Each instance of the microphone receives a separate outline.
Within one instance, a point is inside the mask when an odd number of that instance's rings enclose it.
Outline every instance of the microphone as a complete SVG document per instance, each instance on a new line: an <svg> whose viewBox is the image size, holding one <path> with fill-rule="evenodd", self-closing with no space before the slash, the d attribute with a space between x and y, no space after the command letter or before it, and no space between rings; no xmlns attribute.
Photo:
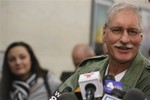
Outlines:
<svg viewBox="0 0 150 100"><path fill-rule="evenodd" d="M78 100L83 100L80 89L80 87L79 87L75 90L75 94Z"/></svg>
<svg viewBox="0 0 150 100"><path fill-rule="evenodd" d="M123 98L125 94L125 92L119 89L115 88L114 88L111 93L111 95L112 95L120 99L124 99Z"/></svg>
<svg viewBox="0 0 150 100"><path fill-rule="evenodd" d="M58 99L61 95L63 93L72 92L72 88L68 86L62 91L62 93L59 91L55 91L49 100L58 100Z"/></svg>
<svg viewBox="0 0 150 100"><path fill-rule="evenodd" d="M149 97L147 97L143 100L150 100L150 95Z"/></svg>
<svg viewBox="0 0 150 100"><path fill-rule="evenodd" d="M58 91L55 91L54 93L49 100L58 100L58 97L62 94Z"/></svg>
<svg viewBox="0 0 150 100"><path fill-rule="evenodd" d="M61 92L63 93L68 92L72 92L72 88L68 86Z"/></svg>
<svg viewBox="0 0 150 100"><path fill-rule="evenodd" d="M114 76L110 75L106 75L103 80L104 88L105 93L110 94L114 88L115 88L119 89L123 91L122 83L120 82L115 81L115 80Z"/></svg>
<svg viewBox="0 0 150 100"><path fill-rule="evenodd" d="M91 83L90 83L85 86L86 94L86 100L94 100L94 94L96 90L96 89L95 85Z"/></svg>
<svg viewBox="0 0 150 100"><path fill-rule="evenodd" d="M58 99L59 100L78 100L76 96L72 93L66 92L67 93L63 93Z"/></svg>
<svg viewBox="0 0 150 100"><path fill-rule="evenodd" d="M104 76L104 79L103 77L104 82L103 82L105 85L105 80L110 80L115 81L115 80L114 76L107 74L109 75Z"/></svg>
<svg viewBox="0 0 150 100"><path fill-rule="evenodd" d="M108 85L107 81L115 81L115 80L114 76L110 75L106 75L105 77L104 75L103 82L104 88L104 92L109 94L110 92L111 94L112 88L111 91L108 87L107 89L107 83Z"/></svg>
<svg viewBox="0 0 150 100"><path fill-rule="evenodd" d="M108 94L105 94L102 99L103 100L122 100L120 99L115 97Z"/></svg>
<svg viewBox="0 0 150 100"><path fill-rule="evenodd" d="M104 90L105 93L102 99L103 100L122 100L123 97L125 93L123 90L122 83L120 82L115 81L115 80L114 76L110 75L107 75L103 78Z"/></svg>
<svg viewBox="0 0 150 100"><path fill-rule="evenodd" d="M145 100L144 94L139 90L135 88L134 88L130 90L129 90L124 97L123 100Z"/></svg>
<svg viewBox="0 0 150 100"><path fill-rule="evenodd" d="M122 100L123 96L124 96L124 92L116 88L114 88L111 93L112 94L105 94L102 99L103 100Z"/></svg>
<svg viewBox="0 0 150 100"><path fill-rule="evenodd" d="M79 80L78 80L81 92L81 93L83 100L93 100L93 98L101 97L103 94L103 88L102 81L99 71L95 71L97 72L94 72L82 74L79 76Z"/></svg>

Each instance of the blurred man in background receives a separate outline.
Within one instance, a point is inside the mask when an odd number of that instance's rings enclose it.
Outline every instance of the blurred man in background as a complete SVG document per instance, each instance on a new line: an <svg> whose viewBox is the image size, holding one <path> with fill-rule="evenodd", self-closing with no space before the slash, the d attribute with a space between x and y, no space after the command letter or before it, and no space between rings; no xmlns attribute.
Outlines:
<svg viewBox="0 0 150 100"><path fill-rule="evenodd" d="M72 59L75 67L78 68L79 64L84 60L90 57L91 57L95 56L95 52L94 51L89 45L85 44L78 44L73 48L72 55Z"/></svg>
<svg viewBox="0 0 150 100"><path fill-rule="evenodd" d="M76 70L82 61L90 57L96 56L95 55L95 53L93 49L87 44L80 43L80 44L75 45L72 51L72 59L75 69ZM74 71L73 72L71 71L69 72L63 72L60 79L64 82Z"/></svg>

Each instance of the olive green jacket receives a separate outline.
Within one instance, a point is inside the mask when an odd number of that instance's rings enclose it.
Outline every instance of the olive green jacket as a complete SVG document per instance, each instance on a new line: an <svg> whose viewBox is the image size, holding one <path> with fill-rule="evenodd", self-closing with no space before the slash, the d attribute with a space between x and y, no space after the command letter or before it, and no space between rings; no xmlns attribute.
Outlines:
<svg viewBox="0 0 150 100"><path fill-rule="evenodd" d="M145 59L139 51L137 55L131 64L129 68L126 72L124 76L121 80L121 82L123 86L124 91L126 92L132 88L137 88L142 91L145 95L146 96L150 96L150 63ZM59 87L59 91L62 92L65 87L70 86L73 90L74 91L79 87L78 80L80 74L87 73L93 71L100 71L102 79L104 77L106 69L108 65L108 57L100 56L102 57L99 57L88 59L82 62L80 65L79 69L76 70L74 74L70 77Z"/></svg>

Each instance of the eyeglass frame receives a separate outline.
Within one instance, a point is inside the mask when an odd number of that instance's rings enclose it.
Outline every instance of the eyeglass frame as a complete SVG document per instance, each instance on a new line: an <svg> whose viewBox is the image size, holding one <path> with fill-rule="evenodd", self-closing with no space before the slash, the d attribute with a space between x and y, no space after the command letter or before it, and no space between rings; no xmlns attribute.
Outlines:
<svg viewBox="0 0 150 100"><path fill-rule="evenodd" d="M119 26L111 27L110 26L106 26L110 31L116 35L121 35L125 32L123 31L126 30L129 36L139 36L139 34L140 34L144 31L142 29L130 28L124 28ZM117 29L118 27L118 29L120 32L114 32L117 31ZM116 28L116 31L115 29L113 28ZM121 30L119 30L119 29L120 29ZM133 35L133 33L134 33L134 34Z"/></svg>

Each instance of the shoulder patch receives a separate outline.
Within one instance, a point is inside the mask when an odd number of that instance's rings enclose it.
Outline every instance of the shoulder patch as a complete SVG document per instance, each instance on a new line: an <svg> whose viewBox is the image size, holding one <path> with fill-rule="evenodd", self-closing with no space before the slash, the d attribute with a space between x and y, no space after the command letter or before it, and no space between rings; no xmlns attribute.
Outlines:
<svg viewBox="0 0 150 100"><path fill-rule="evenodd" d="M82 61L79 65L79 67L83 66L84 65L88 62L91 61L96 61L94 62L100 61L108 57L106 56L108 55L98 55L100 56L96 56L88 58Z"/></svg>

